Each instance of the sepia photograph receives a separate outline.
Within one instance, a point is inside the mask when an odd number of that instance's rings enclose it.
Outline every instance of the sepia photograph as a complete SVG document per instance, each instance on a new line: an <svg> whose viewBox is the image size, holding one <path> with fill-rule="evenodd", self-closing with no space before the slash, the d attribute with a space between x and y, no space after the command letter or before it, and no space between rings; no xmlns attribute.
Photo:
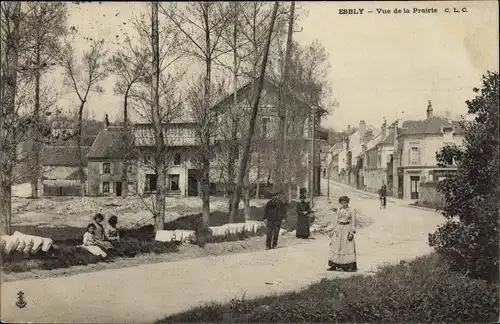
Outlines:
<svg viewBox="0 0 500 324"><path fill-rule="evenodd" d="M492 323L500 321L500 209L499 2L483 1L2 1L0 5L0 321L4 323Z"/></svg>

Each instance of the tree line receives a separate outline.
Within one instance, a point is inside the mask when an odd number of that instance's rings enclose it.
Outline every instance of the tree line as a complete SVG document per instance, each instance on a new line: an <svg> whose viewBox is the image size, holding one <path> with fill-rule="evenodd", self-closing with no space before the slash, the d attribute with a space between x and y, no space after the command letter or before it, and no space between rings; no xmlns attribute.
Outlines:
<svg viewBox="0 0 500 324"><path fill-rule="evenodd" d="M46 80L57 68L64 74L64 88L78 103L70 110L78 116L77 131L66 137L79 145L81 195L85 196L86 178L83 147L84 135L82 131L89 100L104 93L103 83L111 77L115 79L113 93L122 98L120 129L122 136L122 183L127 183L129 165L144 153L157 176L158 186L152 210L156 229L162 229L165 215L166 178L174 155L167 135L169 122L190 119L195 123L196 152L191 152L191 159L197 167L204 226L208 226L210 218L210 177L214 169L220 172L229 206L230 220L234 221L242 197L247 215L250 209L251 168L257 169L257 179L267 174L276 188L292 192L292 181L301 186L307 166L299 152L307 151L307 144L303 141L306 119L319 125L324 110L319 110L313 119L306 110L299 108L299 101L327 108L334 104L328 79L328 54L318 41L303 45L292 39L299 30L301 8L293 2L194 2L178 3L148 2L144 14L130 18L136 36L125 34L118 25L116 38L121 37L118 48L110 52L112 40L86 38L87 44L82 54L75 49L75 39L82 36L77 25L71 25L68 19L70 10L76 6L86 6L85 2L72 3L54 2L1 2L1 45L2 65L0 131L1 135L0 192L2 231L9 234L11 221L11 189L16 180L12 170L19 164L28 165L33 199L38 197L38 180L43 173L40 156L43 146L54 144L48 133L48 120L59 110L58 103L62 97ZM154 149L147 152L137 152L132 129L131 112L140 120L152 124L151 137ZM264 113L262 92L266 81L277 87L277 118L256 118ZM29 152L20 157L17 153L18 144L30 140ZM228 104L220 109L213 108L231 93L232 97ZM250 96L240 95L238 89L250 83ZM199 69L192 74L189 69L194 63ZM275 127L272 140L265 134ZM127 196L127 184L122 195Z"/></svg>

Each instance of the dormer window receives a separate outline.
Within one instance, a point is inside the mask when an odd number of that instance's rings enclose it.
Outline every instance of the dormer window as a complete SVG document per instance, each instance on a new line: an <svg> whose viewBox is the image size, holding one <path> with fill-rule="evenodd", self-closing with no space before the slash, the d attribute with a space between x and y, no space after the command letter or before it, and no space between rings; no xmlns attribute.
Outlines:
<svg viewBox="0 0 500 324"><path fill-rule="evenodd" d="M443 142L446 143L452 143L453 141L453 127L449 126L443 126L442 128L443 138Z"/></svg>

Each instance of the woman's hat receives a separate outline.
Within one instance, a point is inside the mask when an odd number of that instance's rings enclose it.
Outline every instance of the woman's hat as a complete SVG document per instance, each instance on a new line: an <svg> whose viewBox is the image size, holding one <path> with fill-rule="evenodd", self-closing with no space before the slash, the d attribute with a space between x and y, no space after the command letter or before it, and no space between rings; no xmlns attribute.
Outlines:
<svg viewBox="0 0 500 324"><path fill-rule="evenodd" d="M345 202L349 203L350 202L350 198L347 196L341 196L339 199L339 203Z"/></svg>

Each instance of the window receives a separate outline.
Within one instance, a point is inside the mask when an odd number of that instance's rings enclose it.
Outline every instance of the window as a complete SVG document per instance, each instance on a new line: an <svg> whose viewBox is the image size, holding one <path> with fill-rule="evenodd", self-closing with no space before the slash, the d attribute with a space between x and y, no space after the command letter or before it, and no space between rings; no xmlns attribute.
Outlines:
<svg viewBox="0 0 500 324"><path fill-rule="evenodd" d="M419 161L419 148L417 147L412 147L410 150L410 165L418 165Z"/></svg>
<svg viewBox="0 0 500 324"><path fill-rule="evenodd" d="M110 193L110 182L103 182L103 193Z"/></svg>
<svg viewBox="0 0 500 324"><path fill-rule="evenodd" d="M453 128L449 127L443 127L443 139L444 143L449 143L453 142Z"/></svg>
<svg viewBox="0 0 500 324"><path fill-rule="evenodd" d="M171 174L169 175L168 176L168 190L173 191L177 191L179 190L179 186L180 176L177 174Z"/></svg>
<svg viewBox="0 0 500 324"><path fill-rule="evenodd" d="M146 192L152 192L157 190L157 175L155 174L146 174L145 189Z"/></svg>
<svg viewBox="0 0 500 324"><path fill-rule="evenodd" d="M180 152L176 152L174 156L174 165L180 165L181 163L181 154Z"/></svg>
<svg viewBox="0 0 500 324"><path fill-rule="evenodd" d="M267 137L268 130L268 126L269 118L265 117L266 118L262 118L262 133L263 137Z"/></svg>
<svg viewBox="0 0 500 324"><path fill-rule="evenodd" d="M111 167L110 163L103 163L103 173L106 174L110 174L111 172Z"/></svg>

